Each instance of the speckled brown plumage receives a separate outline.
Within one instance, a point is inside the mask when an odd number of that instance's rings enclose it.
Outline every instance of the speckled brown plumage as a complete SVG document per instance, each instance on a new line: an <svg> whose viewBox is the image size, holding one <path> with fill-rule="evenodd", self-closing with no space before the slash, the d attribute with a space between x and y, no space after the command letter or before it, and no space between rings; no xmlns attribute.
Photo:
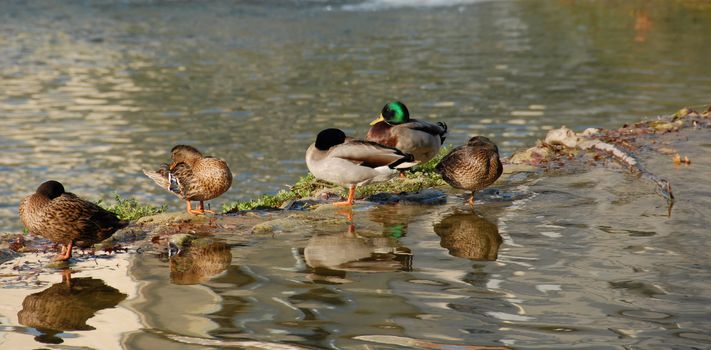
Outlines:
<svg viewBox="0 0 711 350"><path fill-rule="evenodd" d="M472 196L474 191L482 189L489 186L499 178L503 171L503 167L498 155L498 147L486 137L481 136L477 136L470 139L466 145L460 146L454 149L443 158L436 166L436 170L448 184L455 188L472 191Z"/></svg>
<svg viewBox="0 0 711 350"><path fill-rule="evenodd" d="M62 184L56 181L47 181L38 187L35 193L24 198L19 205L19 214L24 225L31 233L40 235L52 241L62 244L69 249L56 260L65 260L71 257L71 247L75 244L80 247L88 247L109 237L117 230L128 225L128 221L122 221L113 213L107 211L96 204L82 199L71 193L65 192Z"/></svg>
<svg viewBox="0 0 711 350"><path fill-rule="evenodd" d="M230 188L232 181L232 174L226 162L220 159L208 156L203 156L195 147L184 145L177 145L171 151L172 160L171 164L163 164L157 171L150 171L144 170L144 174L148 176L161 187L173 193L187 202L192 201L200 201L200 210L195 211L188 209L191 213L205 213L203 202L218 197Z"/></svg>

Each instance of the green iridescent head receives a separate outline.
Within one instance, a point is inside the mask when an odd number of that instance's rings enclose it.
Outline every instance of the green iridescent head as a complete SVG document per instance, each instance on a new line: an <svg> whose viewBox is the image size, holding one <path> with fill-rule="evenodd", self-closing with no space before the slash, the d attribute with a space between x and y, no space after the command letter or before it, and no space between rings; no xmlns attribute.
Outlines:
<svg viewBox="0 0 711 350"><path fill-rule="evenodd" d="M384 120L387 124L394 125L402 124L407 122L410 120L409 116L409 112L406 106L402 102L397 101L391 102L385 105L382 110L379 118L372 122L371 125Z"/></svg>

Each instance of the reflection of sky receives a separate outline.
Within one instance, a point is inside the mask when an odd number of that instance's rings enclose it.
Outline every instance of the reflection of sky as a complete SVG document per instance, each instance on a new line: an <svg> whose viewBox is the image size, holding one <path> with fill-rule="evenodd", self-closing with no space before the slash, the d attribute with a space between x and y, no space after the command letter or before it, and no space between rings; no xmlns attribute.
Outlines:
<svg viewBox="0 0 711 350"><path fill-rule="evenodd" d="M543 136L545 130L563 124L580 129L590 126L616 127L622 123L673 110L684 105L707 102L704 89L685 89L687 79L700 87L709 84L702 47L704 12L674 7L673 2L661 2L645 16L645 42L635 41L633 4L604 5L592 2L574 6L565 2L471 1L420 1L416 7L403 6L401 1L347 2L347 6L377 6L377 10L342 11L343 2L284 2L231 5L227 3L161 5L152 3L0 3L0 197L0 226L5 230L18 228L16 204L46 179L60 180L68 190L90 199L110 199L112 191L159 205L168 202L172 210L181 208L178 199L154 186L140 171L166 161L170 147L184 142L228 161L237 178L229 193L209 203L216 209L224 202L278 191L304 173L303 152L320 128L338 127L353 135L364 136L367 125L387 99L403 99L416 118L447 121L452 132L447 142L460 143L476 133L494 138L505 155Z"/></svg>

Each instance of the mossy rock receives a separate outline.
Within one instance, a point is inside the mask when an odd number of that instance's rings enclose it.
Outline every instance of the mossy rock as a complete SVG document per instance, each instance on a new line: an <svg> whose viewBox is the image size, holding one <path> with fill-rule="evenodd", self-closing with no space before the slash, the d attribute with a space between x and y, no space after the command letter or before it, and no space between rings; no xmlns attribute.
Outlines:
<svg viewBox="0 0 711 350"><path fill-rule="evenodd" d="M432 188L414 192L406 192L397 194L385 192L380 193L367 197L366 200L380 204L400 203L407 204L436 205L447 203L447 195L443 191L436 189L430 189Z"/></svg>
<svg viewBox="0 0 711 350"><path fill-rule="evenodd" d="M137 220L136 224L142 225L147 224L156 225L176 223L202 223L208 221L210 217L203 215L198 215L190 214L186 212L172 212L170 213L162 213L150 216L143 217Z"/></svg>

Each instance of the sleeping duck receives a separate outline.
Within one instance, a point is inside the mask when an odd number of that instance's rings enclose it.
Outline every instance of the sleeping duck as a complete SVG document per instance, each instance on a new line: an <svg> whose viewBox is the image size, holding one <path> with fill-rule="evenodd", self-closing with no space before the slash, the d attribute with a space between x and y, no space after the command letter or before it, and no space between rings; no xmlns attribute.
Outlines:
<svg viewBox="0 0 711 350"><path fill-rule="evenodd" d="M322 131L318 134L315 142L309 146L305 157L308 169L316 178L349 187L349 193L347 201L335 203L340 206L352 205L354 200L356 186L376 182L385 181L397 173L399 169L413 167L416 163L412 155L404 153L397 149L381 145L374 142L358 140L347 138L344 132L338 129L329 128Z"/></svg>
<svg viewBox="0 0 711 350"><path fill-rule="evenodd" d="M72 255L72 249L75 244L82 248L88 247L109 237L118 230L128 225L128 221L120 220L115 214L100 207L96 204L82 199L71 193L65 192L63 185L56 181L47 181L40 185L34 193L24 198L19 205L20 218L24 225L31 233L40 235L63 246L61 254L54 259L61 262L70 259Z"/></svg>
<svg viewBox="0 0 711 350"><path fill-rule="evenodd" d="M455 148L446 155L437 165L435 169L449 185L455 188L472 191L468 202L473 205L474 201L474 192L490 185L496 181L502 173L503 167L499 157L498 148L488 137L476 136L470 139L466 145L460 146Z"/></svg>
<svg viewBox="0 0 711 350"><path fill-rule="evenodd" d="M366 139L384 145L397 148L403 152L408 153L413 155L416 161L422 163L426 162L436 156L447 135L447 125L441 121L435 124L424 121L420 121L410 118L408 109L402 102L396 101L388 103L384 106L379 117L370 123L371 127L368 132Z"/></svg>
<svg viewBox="0 0 711 350"><path fill-rule="evenodd" d="M196 148L186 145L177 145L171 149L172 162L168 164L163 164L160 169L153 171L143 170L145 174L161 187L171 192L186 201L186 212L193 214L215 213L213 211L205 210L204 201L210 200L219 196L230 188L232 181L232 174L226 162L220 159L202 155ZM192 209L191 201L199 201L199 209Z"/></svg>

